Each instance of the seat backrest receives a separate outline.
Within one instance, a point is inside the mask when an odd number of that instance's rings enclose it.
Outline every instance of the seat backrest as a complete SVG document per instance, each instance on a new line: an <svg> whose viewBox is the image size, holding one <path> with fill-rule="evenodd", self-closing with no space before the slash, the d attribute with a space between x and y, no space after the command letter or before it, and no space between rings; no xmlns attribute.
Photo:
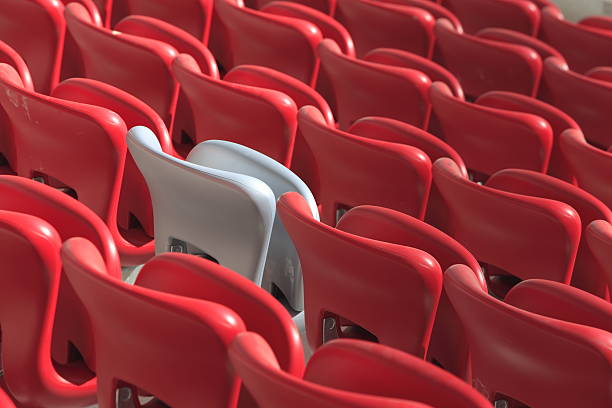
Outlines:
<svg viewBox="0 0 612 408"><path fill-rule="evenodd" d="M135 127L128 132L128 143L130 151L147 182L152 199L154 212L156 253L169 252L188 252L210 257L260 285L275 214L275 195L265 183L252 177L209 168L178 159L163 152L154 134L146 127Z"/></svg>
<svg viewBox="0 0 612 408"><path fill-rule="evenodd" d="M383 2L412 7L420 8L428 12L436 19L444 18L450 21L458 31L462 32L463 30L461 22L449 9L439 4L440 0L436 2L427 0L383 0Z"/></svg>
<svg viewBox="0 0 612 408"><path fill-rule="evenodd" d="M448 224L442 227L444 231L463 245L475 256L478 261L500 269L522 280L533 278L541 278L566 283L570 282L580 238L581 224L579 214L567 204L547 199L510 193L474 183L461 174L456 164L447 158L441 158L434 163L433 170L434 182L443 198L446 205Z"/></svg>
<svg viewBox="0 0 612 408"><path fill-rule="evenodd" d="M596 220L589 224L586 230L586 238L589 248L605 273L608 284L609 291L612 291L612 226L609 221L603 220Z"/></svg>
<svg viewBox="0 0 612 408"><path fill-rule="evenodd" d="M585 240L585 230L592 221L600 219L612 222L612 211L604 204L592 195L574 185L560 180L547 175L526 170L508 169L496 173L487 181L486 186L497 189L514 193L556 200L570 205L579 215L582 226L582 238L572 276L572 285L603 298L607 298L607 280L604 272L596 261Z"/></svg>
<svg viewBox="0 0 612 408"><path fill-rule="evenodd" d="M96 337L95 345L98 358L97 374L98 382L98 401L101 406L115 407L117 382L122 382L146 390L172 406L195 407L203 405L221 407L234 406L237 397L239 384L237 377L226 369L228 363L226 355L229 344L237 334L245 330L245 326L238 314L225 306L216 303L173 295L135 286L108 278L99 253L91 243L82 238L73 238L64 243L61 252L67 275L86 307L91 317Z"/></svg>
<svg viewBox="0 0 612 408"><path fill-rule="evenodd" d="M60 77L62 56L66 27L66 23L63 15L64 7L62 3L54 0L34 0L30 1L14 0L5 0L0 6L0 38L20 55L29 67L34 85L38 92L49 93L59 81Z"/></svg>
<svg viewBox="0 0 612 408"><path fill-rule="evenodd" d="M226 140L250 147L274 159L287 166L290 164L295 140L296 125L296 104L286 95L274 90L244 85L221 80L202 74L196 62L188 55L182 54L175 61L173 68L182 90L190 101L196 122L196 143L212 139Z"/></svg>
<svg viewBox="0 0 612 408"><path fill-rule="evenodd" d="M370 51L377 48L392 48L405 50L427 58L431 57L434 44L434 27L435 19L430 13L423 9L399 4L368 0L338 0L335 18L348 29L355 43L356 54L360 59Z"/></svg>
<svg viewBox="0 0 612 408"><path fill-rule="evenodd" d="M317 221L312 217L306 201L296 193L286 193L277 203L280 216L299 253L304 279L306 332L309 344L314 350L323 343L323 318L334 317L338 326L346 319L371 333L379 342L422 357L426 354L441 289L441 271L438 263L432 256L418 249L365 238L344 232Z"/></svg>
<svg viewBox="0 0 612 408"><path fill-rule="evenodd" d="M5 63L13 67L17 71L22 82L24 87L29 90L34 90L34 86L32 77L29 69L26 63L19 53L6 43L1 41L0 42L0 63Z"/></svg>
<svg viewBox="0 0 612 408"><path fill-rule="evenodd" d="M533 36L537 34L540 23L540 11L533 3L520 0L497 0L493 1L483 0L442 0L442 5L454 13L461 22L465 31L470 34L474 34L483 28L494 27L506 28Z"/></svg>
<svg viewBox="0 0 612 408"><path fill-rule="evenodd" d="M594 15L592 16L588 16L582 19L577 24L582 25L589 27L598 28L604 30L612 30L612 18L608 16L602 15Z"/></svg>
<svg viewBox="0 0 612 408"><path fill-rule="evenodd" d="M444 286L467 331L470 345L474 387L491 400L505 399L509 398L527 406L544 408L586 406L608 406L612 401L609 384L612 380L612 352L610 348L612 334L606 331L550 318L528 312L498 300L483 291L471 270L463 265L455 265L447 270L444 276Z"/></svg>
<svg viewBox="0 0 612 408"><path fill-rule="evenodd" d="M543 172L547 170L553 143L551 126L543 119L531 114L488 107L473 103L466 102L454 96L446 85L437 81L431 87L430 93L433 109L440 126L440 137L456 150L464 160L468 168L477 178L489 176L500 169L509 168L522 168Z"/></svg>
<svg viewBox="0 0 612 408"><path fill-rule="evenodd" d="M580 130L571 129L562 133L560 141L560 148L562 153L572 168L578 184L578 186L594 195L610 208L612 208L612 191L610 188L610 175L612 171L612 151L604 151L593 146L588 143Z"/></svg>
<svg viewBox="0 0 612 408"><path fill-rule="evenodd" d="M536 95L540 81L542 69L542 62L540 56L533 50L524 46L485 39L471 35L458 32L448 20L442 19L437 21L435 25L436 43L435 60L446 68L456 76L468 97L475 98L488 91L497 90L506 90L532 96Z"/></svg>
<svg viewBox="0 0 612 408"><path fill-rule="evenodd" d="M595 67L587 72L585 75L589 78L594 79L596 79L608 82L612 82L612 67Z"/></svg>
<svg viewBox="0 0 612 408"><path fill-rule="evenodd" d="M562 12L556 7L545 7L542 12L541 30L539 35L541 39L559 51L567 61L572 70L583 74L592 68L599 66L612 66L612 59L609 52L612 41L612 32L605 30L580 24L576 24L564 19ZM583 46L588 43L588 47Z"/></svg>
<svg viewBox="0 0 612 408"><path fill-rule="evenodd" d="M389 66L355 59L342 54L338 46L331 40L322 40L319 50L322 66L329 76L337 105L337 117L340 129L348 129L356 120L366 116L382 116L400 120L422 128L426 128L431 108L428 93L431 82L427 76L421 72L415 70Z"/></svg>
<svg viewBox="0 0 612 408"><path fill-rule="evenodd" d="M329 225L335 225L338 213L355 206L365 204L385 206L423 219L431 182L431 163L428 157L419 149L412 146L358 136L338 130L327 124L319 111L312 107L308 106L299 110L298 117L300 129L314 155L320 176L320 188L319 201L322 221Z"/></svg>
<svg viewBox="0 0 612 408"><path fill-rule="evenodd" d="M332 18L335 14L337 0L290 0L296 4L302 5L320 12L330 16ZM246 1L247 7L263 10L266 6L272 2L278 2L278 0L250 0Z"/></svg>
<svg viewBox="0 0 612 408"><path fill-rule="evenodd" d="M532 114L538 116L546 121L552 129L553 137L552 149L547 174L569 182L574 182L574 177L571 168L561 153L559 146L559 139L562 132L569 128L579 129L578 125L568 114L553 106L534 98L514 93L501 91L492 91L482 95L476 101L477 105Z"/></svg>
<svg viewBox="0 0 612 408"><path fill-rule="evenodd" d="M67 5L65 11L66 23L77 44L81 55L85 77L108 83L132 94L142 100L154 109L166 123L167 127L171 126L178 94L178 85L173 77L171 69L171 62L177 55L177 51L171 46L162 42L146 38L122 33L94 25L90 15L82 5L76 3Z"/></svg>
<svg viewBox="0 0 612 408"><path fill-rule="evenodd" d="M547 57L555 57L563 59L563 57L561 53L551 46L539 39L513 30L501 28L491 27L479 31L476 35L477 37L496 41L525 46L530 48L538 53L543 62Z"/></svg>
<svg viewBox="0 0 612 408"><path fill-rule="evenodd" d="M556 58L550 58L545 61L542 86L546 93L541 97L547 102L555 106L573 118L581 128L588 141L604 149L612 146L612 136L608 130L609 122L606 107L612 99L612 83L597 79L593 79L570 70L565 62Z"/></svg>

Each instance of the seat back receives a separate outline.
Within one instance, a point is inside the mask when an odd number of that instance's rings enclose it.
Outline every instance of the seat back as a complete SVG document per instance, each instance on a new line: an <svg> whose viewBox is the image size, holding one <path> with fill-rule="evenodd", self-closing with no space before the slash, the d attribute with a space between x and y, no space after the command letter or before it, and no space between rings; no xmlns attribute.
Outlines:
<svg viewBox="0 0 612 408"><path fill-rule="evenodd" d="M431 14L435 20L442 18L449 20L458 31L462 32L463 30L462 25L458 18L447 8L441 5L440 1L418 0L384 0L385 3L389 3L411 7L421 8Z"/></svg>
<svg viewBox="0 0 612 408"><path fill-rule="evenodd" d="M603 220L596 220L589 224L586 230L586 238L589 249L593 252L595 258L596 258L604 272L607 280L609 292L612 292L612 226L609 221Z"/></svg>
<svg viewBox="0 0 612 408"><path fill-rule="evenodd" d="M318 174L324 175L320 180L319 204L321 205L321 218L324 223L334 226L340 214L351 207L366 204L383 206L401 211L419 218L423 218L431 183L431 163L428 157L419 149L408 145L372 139L358 136L338 130L327 124L321 114L315 108L307 106L298 112L299 127L314 154L318 169Z"/></svg>
<svg viewBox="0 0 612 408"><path fill-rule="evenodd" d="M330 317L335 318L339 333L343 321L347 320L367 331L382 343L422 357L426 355L440 294L441 271L438 263L432 256L418 249L369 239L343 232L319 222L312 217L306 201L296 193L286 193L277 203L280 216L299 253L304 279L306 332L309 344L314 350L323 343L323 319Z"/></svg>
<svg viewBox="0 0 612 408"><path fill-rule="evenodd" d="M59 81L60 76L66 26L63 14L64 7L61 2L50 0L35 0L31 1L7 0L0 5L0 38L20 55L30 69L32 80L37 91L48 94ZM24 32L24 27L28 28Z"/></svg>
<svg viewBox="0 0 612 408"><path fill-rule="evenodd" d="M572 407L584 404L591 406L608 406L612 401L609 388L612 374L612 352L609 345L612 340L612 334L606 331L550 318L525 311L496 299L483 291L471 270L463 265L455 265L447 270L444 276L445 288L467 331L469 339L473 373L472 384L490 400L508 399L532 407Z"/></svg>
<svg viewBox="0 0 612 408"><path fill-rule="evenodd" d="M319 50L322 66L329 76L337 106L337 117L340 128L346 130L357 120L365 116L382 116L400 120L422 128L426 128L431 108L428 93L431 82L427 76L419 71L358 60L342 54L338 46L331 40L322 40Z"/></svg>
<svg viewBox="0 0 612 408"><path fill-rule="evenodd" d="M169 252L187 252L211 258L260 285L275 214L275 196L265 183L252 177L209 168L178 159L163 152L154 134L148 128L136 127L127 132L130 151L147 182L152 199L154 212L156 253Z"/></svg>
<svg viewBox="0 0 612 408"><path fill-rule="evenodd" d="M291 163L296 129L296 105L287 95L273 90L238 84L209 77L201 73L194 59L183 53L178 57L173 65L175 74L193 109L196 133L196 143L212 139L226 140L250 147L274 159L287 166Z"/></svg>
<svg viewBox="0 0 612 408"><path fill-rule="evenodd" d="M335 14L337 0L292 0L292 2L296 4L305 6L330 16L332 18ZM269 4L272 2L278 3L278 0L248 0L246 3L247 7L263 10Z"/></svg>
<svg viewBox="0 0 612 408"><path fill-rule="evenodd" d="M7 43L0 41L0 63L5 63L13 67L18 73L22 83L25 88L29 90L34 90L34 86L32 77L29 69L26 63L19 53L12 48Z"/></svg>
<svg viewBox="0 0 612 408"><path fill-rule="evenodd" d="M449 88L440 81L432 85L430 93L433 109L440 126L439 136L457 151L464 160L468 168L477 179L486 178L498 170L506 168L522 168L543 172L547 170L553 143L551 126L543 119L535 115L498 109L467 102L453 96Z"/></svg>
<svg viewBox="0 0 612 408"><path fill-rule="evenodd" d="M101 258L95 247L84 238L72 238L63 245L61 252L67 275L90 314L96 335L95 345L98 362L96 373L98 378L98 403L102 406L115 407L116 389L121 382L146 390L171 406L196 407L203 403L212 407L233 407L237 399L239 383L237 377L227 369L226 355L229 344L237 334L245 330L244 324L237 314L225 306L211 302L167 294L135 286L108 278Z"/></svg>
<svg viewBox="0 0 612 408"><path fill-rule="evenodd" d="M501 28L492 27L483 29L476 34L477 37L486 39L524 46L530 48L538 53L543 62L547 57L555 57L563 59L562 54L554 48L541 40L513 30Z"/></svg>

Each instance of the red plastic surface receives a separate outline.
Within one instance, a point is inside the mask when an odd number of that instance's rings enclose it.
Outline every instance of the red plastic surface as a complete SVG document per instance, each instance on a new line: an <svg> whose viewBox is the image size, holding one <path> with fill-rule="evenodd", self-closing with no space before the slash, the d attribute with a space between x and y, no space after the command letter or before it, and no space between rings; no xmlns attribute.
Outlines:
<svg viewBox="0 0 612 408"><path fill-rule="evenodd" d="M586 238L588 246L603 269L606 275L609 291L612 292L612 225L608 222L604 220L597 220L588 225L586 232Z"/></svg>
<svg viewBox="0 0 612 408"><path fill-rule="evenodd" d="M0 41L0 63L5 63L11 65L18 73L22 83L25 88L29 90L34 90L34 86L30 71L28 67L22 57L12 48L4 42Z"/></svg>
<svg viewBox="0 0 612 408"><path fill-rule="evenodd" d="M424 10L428 12L436 19L444 18L450 21L458 31L463 31L462 25L458 18L447 8L437 3L440 1L423 0L383 0L383 2L406 6L419 8Z"/></svg>
<svg viewBox="0 0 612 408"><path fill-rule="evenodd" d="M519 45L531 48L538 53L542 60L552 56L552 57L563 58L560 52L551 46L541 40L516 31L500 28L486 28L476 33L477 37Z"/></svg>
<svg viewBox="0 0 612 408"><path fill-rule="evenodd" d="M612 17L601 15L597 15L595 16L589 16L580 20L578 24L590 27L606 30L612 30Z"/></svg>
<svg viewBox="0 0 612 408"><path fill-rule="evenodd" d="M336 8L336 0L291 0L292 3L302 5L308 7L326 14L332 17L334 16ZM279 0L248 0L245 2L248 8L249 7L263 10L269 4L273 2L275 3Z"/></svg>

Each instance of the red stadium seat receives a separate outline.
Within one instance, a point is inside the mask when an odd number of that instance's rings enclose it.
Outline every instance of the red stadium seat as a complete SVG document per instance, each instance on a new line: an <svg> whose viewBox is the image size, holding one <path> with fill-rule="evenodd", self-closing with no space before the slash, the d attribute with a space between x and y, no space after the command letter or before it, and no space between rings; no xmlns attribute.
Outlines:
<svg viewBox="0 0 612 408"><path fill-rule="evenodd" d="M589 78L608 82L612 82L612 67L595 67L587 72L585 75Z"/></svg>
<svg viewBox="0 0 612 408"><path fill-rule="evenodd" d="M476 98L487 91L498 90L510 91L532 96L536 95L540 81L542 66L541 57L533 50L523 46L485 39L457 32L448 20L438 20L435 27L436 37L436 49L434 59L457 77L467 96L471 98Z"/></svg>
<svg viewBox="0 0 612 408"><path fill-rule="evenodd" d="M545 120L535 115L488 107L473 103L466 102L452 95L451 91L444 83L438 82L431 86L431 99L434 113L440 125L440 137L456 150L476 179L481 180L501 169L508 168L522 168L543 172L547 170L553 142L552 128Z"/></svg>
<svg viewBox="0 0 612 408"><path fill-rule="evenodd" d="M439 407L446 406L460 408L481 408L490 407L489 403L471 387L440 369L407 354L381 345L347 339L333 341L321 347L310 360L305 376L291 376L278 369L278 362L271 347L257 334L248 332L238 335L230 347L230 360L246 386L251 389L260 405L269 408L284 408L290 406L297 408L319 407L324 408L381 408Z"/></svg>
<svg viewBox="0 0 612 408"><path fill-rule="evenodd" d="M33 81L28 67L22 57L12 48L7 44L1 41L0 42L0 63L5 63L13 67L17 72L23 84L24 88L33 91L34 87Z"/></svg>
<svg viewBox="0 0 612 408"><path fill-rule="evenodd" d="M436 20L442 18L449 20L458 31L462 32L463 30L462 25L458 18L447 8L439 4L441 1L419 0L383 0L383 2L412 7L420 8L430 13Z"/></svg>
<svg viewBox="0 0 612 408"><path fill-rule="evenodd" d="M390 66L359 60L343 54L335 42L325 39L319 47L322 67L329 76L337 105L337 118L340 129L348 129L353 122L365 116L383 116L403 121L422 128L427 128L431 108L428 93L431 82L427 76L421 72L414 70Z"/></svg>
<svg viewBox="0 0 612 408"><path fill-rule="evenodd" d="M589 248L592 252L599 263L600 267L605 271L609 291L612 292L612 225L608 222L604 220L597 220L589 224L586 231L586 238Z"/></svg>
<svg viewBox="0 0 612 408"><path fill-rule="evenodd" d="M288 167L291 162L297 124L296 119L297 109L295 103L285 94L275 91L220 80L203 74L194 59L182 53L173 64L175 74L193 109L196 133L194 143L215 139L225 140L241 144L263 153Z"/></svg>
<svg viewBox="0 0 612 408"><path fill-rule="evenodd" d="M314 155L317 166L318 181L320 186L319 201L322 222L334 226L341 213L353 207L366 204L384 206L421 218L424 216L431 183L431 161L420 149L401 143L385 141L383 136L377 140L366 137L362 137L338 130L328 124L320 112L313 107L305 106L298 113L299 128Z"/></svg>
<svg viewBox="0 0 612 408"><path fill-rule="evenodd" d="M321 12L333 17L335 13L337 0L289 0L293 3L305 6L310 8ZM277 4L278 0L249 0L245 2L247 6L256 9L264 10L268 5L273 2Z"/></svg>
<svg viewBox="0 0 612 408"><path fill-rule="evenodd" d="M521 286L531 282L524 282L513 289L505 303L490 296L481 288L471 269L463 265L455 265L448 269L444 276L444 286L468 334L473 375L472 385L492 401L506 400L515 406L572 408L577 406L606 407L612 403L609 386L612 379L612 351L609 346L612 341L610 330L610 307L608 303L606 328L590 327L586 324L557 320L566 316L565 309L575 307L583 296L594 298L600 308L603 301L571 287L550 282L542 282L538 284L551 291L560 287L564 290L562 300L570 294L575 294L575 303L567 298L563 309L555 308L559 316L545 316L535 311L522 309L520 304L514 305L513 292L522 290ZM542 304L536 296L533 303Z"/></svg>
<svg viewBox="0 0 612 408"><path fill-rule="evenodd" d="M476 33L476 37L497 41L524 46L532 49L537 52L543 61L549 57L555 57L563 59L561 53L551 46L544 42L538 39L516 31L500 28L486 28Z"/></svg>
<svg viewBox="0 0 612 408"><path fill-rule="evenodd" d="M579 25L606 30L612 30L612 17L601 15L595 16L589 16L579 21Z"/></svg>
<svg viewBox="0 0 612 408"><path fill-rule="evenodd" d="M15 408L15 404L11 398L4 390L0 389L0 407L5 408Z"/></svg>

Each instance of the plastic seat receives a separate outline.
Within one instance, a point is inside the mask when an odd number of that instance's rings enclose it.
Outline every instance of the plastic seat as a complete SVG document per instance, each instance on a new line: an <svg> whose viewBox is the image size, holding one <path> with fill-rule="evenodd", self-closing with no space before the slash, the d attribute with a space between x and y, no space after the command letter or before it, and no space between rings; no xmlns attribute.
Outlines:
<svg viewBox="0 0 612 408"><path fill-rule="evenodd" d="M237 334L245 330L245 326L238 314L226 306L208 301L172 295L145 288L134 286L107 277L107 270L96 248L84 238L72 238L62 245L61 254L67 275L86 307L91 317L95 335L95 351L99 361L96 369L98 405L102 408L116 407L116 388L123 386L130 386L145 390L162 400L166 404L178 407L199 407L203 405L214 407L234 407L238 396L239 382L237 376L226 369L228 363L226 355L229 344ZM181 255L165 255L172 259Z"/></svg>
<svg viewBox="0 0 612 408"><path fill-rule="evenodd" d="M0 63L5 63L13 67L18 73L22 83L25 88L29 90L33 91L34 89L33 81L28 67L23 59L19 54L19 53L9 46L7 43L0 41Z"/></svg>
<svg viewBox="0 0 612 408"><path fill-rule="evenodd" d="M297 4L302 5L320 12L333 17L335 14L337 0L291 0L291 2ZM246 2L247 7L263 10L271 3L278 3L278 0L250 0Z"/></svg>
<svg viewBox="0 0 612 408"><path fill-rule="evenodd" d="M463 265L455 265L448 269L444 276L444 286L469 336L474 387L492 401L506 400L516 405L543 408L584 406L605 407L612 403L609 387L612 373L612 352L609 345L612 340L610 329L610 307L607 303L607 312L601 305L605 301L565 285L541 281L535 282L543 289L534 293L539 294L561 289L565 292L559 297L560 305L554 309L552 315L545 316L536 308L523 309L518 295L527 289L531 296L523 296L537 305L546 305L534 296L533 285L530 281L521 283L509 293L505 303L490 296L483 290L470 268ZM590 327L578 321L570 322L563 321L585 297L598 303L597 307L606 313L607 327ZM567 295L574 295L574 299L569 299Z"/></svg>
<svg viewBox="0 0 612 408"><path fill-rule="evenodd" d="M170 156L162 151L154 134L146 127L135 127L128 132L128 144L132 155L147 182L152 199L154 212L156 253L169 252L186 252L210 258L257 283L261 282L275 215L275 196L265 183L255 178L243 175L205 167Z"/></svg>
<svg viewBox="0 0 612 408"><path fill-rule="evenodd" d="M607 82L612 82L612 67L597 67L590 70L584 75L588 77L588 78L595 79Z"/></svg>
<svg viewBox="0 0 612 408"><path fill-rule="evenodd" d="M542 12L542 18L540 34L540 38L556 49L562 54L573 71L583 74L590 69L599 66L612 66L612 57L609 52L612 42L612 32L598 28L573 23L564 19L562 12L557 7L546 7Z"/></svg>
<svg viewBox="0 0 612 408"><path fill-rule="evenodd" d="M585 230L591 222L598 219L612 221L612 211L598 199L585 191L573 185L546 175L525 170L510 169L497 172L487 181L486 186L514 193L546 198L566 203L576 210L582 223L582 238L572 276L572 285L602 298L609 298L608 291L608 285L605 273L597 263L585 240Z"/></svg>
<svg viewBox="0 0 612 408"><path fill-rule="evenodd" d="M608 285L608 290L612 293L612 225L607 220L596 220L589 224L586 230L586 240L589 248L605 273Z"/></svg>
<svg viewBox="0 0 612 408"><path fill-rule="evenodd" d="M543 62L547 57L555 57L563 59L562 54L554 48L541 40L513 30L492 27L494 28L486 28L480 31L476 35L477 37L486 39L524 46L530 48L538 53Z"/></svg>
<svg viewBox="0 0 612 408"><path fill-rule="evenodd" d="M230 142L215 140L211 140L198 144L190 153L186 160L198 165L223 171L246 175L260 180L267 184L273 192L277 201L283 193L294 191L302 195L310 207L312 215L315 219L319 219L317 204L312 194L308 188L299 178L283 165L264 155L246 147ZM301 270L297 253L280 219L276 217L274 223L264 270L262 287L272 293L279 289L292 308L299 311L303 310L303 287Z"/></svg>
<svg viewBox="0 0 612 408"><path fill-rule="evenodd" d="M215 21L210 46L213 53L226 72L236 66L246 64L267 66L293 76L307 84L314 85L316 80L319 64L316 48L322 38L320 30L314 25L304 20L275 15L245 7L242 1L236 0L215 0Z"/></svg>
<svg viewBox="0 0 612 408"><path fill-rule="evenodd" d="M612 136L608 130L609 119L606 107L612 99L612 83L587 77L570 70L564 61L554 58L550 58L545 61L542 87L545 92L540 98L557 107L570 116L578 123L588 141L604 149L612 146Z"/></svg>
<svg viewBox="0 0 612 408"><path fill-rule="evenodd" d="M451 91L444 83L436 82L431 87L430 91L434 114L439 122L440 130L439 136L457 151L462 158L475 179L482 180L499 170L506 168L521 168L543 172L547 170L553 143L553 133L550 125L542 118L531 114L494 108L464 101L452 95Z"/></svg>
<svg viewBox="0 0 612 408"><path fill-rule="evenodd" d="M358 119L367 116L383 116L403 121L421 128L427 128L431 108L428 93L431 82L427 76L421 72L414 70L384 65L356 59L343 54L333 40L326 39L322 41L319 50L322 67L329 76L337 105L337 118L340 129L346 130Z"/></svg>
<svg viewBox="0 0 612 408"><path fill-rule="evenodd" d="M77 43L82 59L85 77L108 83L132 94L142 100L154 109L170 129L175 109L178 92L178 85L173 77L171 69L171 62L177 55L177 51L169 45L162 42L109 30L95 25L84 7L79 4L69 4L64 11L68 28Z"/></svg>
<svg viewBox="0 0 612 408"><path fill-rule="evenodd" d="M58 83L60 76L66 24L62 13L64 8L60 2L49 0L35 0L31 1L13 0L5 0L0 6L0 38L20 55L29 67L36 91L47 93ZM29 29L24 33L24 27Z"/></svg>
<svg viewBox="0 0 612 408"><path fill-rule="evenodd" d="M43 95L31 92L23 87L15 70L5 64L0 64L0 103L4 109L11 133L3 140L8 145L4 150L6 156L18 175L29 178L36 178L53 187L64 189L96 213L106 224L110 230L124 265L136 265L153 256L153 244L139 241L128 241L131 234L120 231L117 222L118 203L122 184L127 147L125 141L126 125L116 113L104 108Z"/></svg>
<svg viewBox="0 0 612 408"><path fill-rule="evenodd" d="M598 198L611 209L612 207L612 191L610 188L610 178L609 176L612 171L612 150L605 151L597 148L589 144L580 130L568 130L561 135L560 144L560 148L562 153L572 168L579 187L589 192Z"/></svg>
<svg viewBox="0 0 612 408"><path fill-rule="evenodd" d="M441 1L419 0L385 0L382 2L406 6L419 8L424 10L431 14L435 20L442 18L449 20L458 31L462 32L463 30L461 22L449 9L439 4Z"/></svg>
<svg viewBox="0 0 612 408"><path fill-rule="evenodd" d="M435 60L456 76L468 97L475 98L488 91L497 90L505 90L532 96L536 96L542 71L542 62L540 56L532 49L519 45L490 40L458 32L447 19L437 20L435 25L436 43Z"/></svg>
<svg viewBox="0 0 612 408"><path fill-rule="evenodd" d="M379 342L421 357L426 355L441 290L441 272L439 264L432 256L418 249L369 239L354 235L326 225L313 218L307 203L298 193L285 193L277 203L281 219L297 249L303 271L306 332L310 347L315 350L324 342L323 319L333 318L336 322L335 327L338 335L350 335L340 329L343 322L349 321L351 327L356 325L367 332L366 336Z"/></svg>
<svg viewBox="0 0 612 408"><path fill-rule="evenodd" d="M424 216L431 183L431 163L428 157L419 149L394 140L388 143L382 136L379 141L338 130L326 123L321 113L313 107L307 106L299 110L298 117L300 129L316 160L320 184L319 201L322 222L334 226L341 213L355 206L366 204L385 206L420 218Z"/></svg>
<svg viewBox="0 0 612 408"><path fill-rule="evenodd" d="M10 396L6 394L7 393L0 389L0 407L5 408L15 408L15 405L12 400Z"/></svg>
<svg viewBox="0 0 612 408"><path fill-rule="evenodd" d="M493 1L485 0L443 0L442 5L454 13L461 22L466 33L474 34L484 28L493 27L506 28L532 36L536 35L538 31L540 23L540 10L531 2L519 0L497 0Z"/></svg>
<svg viewBox="0 0 612 408"><path fill-rule="evenodd" d="M409 355L382 345L347 339L333 341L321 347L310 360L304 377L289 375L278 369L278 363L273 351L263 338L254 333L240 333L230 346L230 360L246 386L252 390L260 405L270 408L293 406L297 408L314 407L330 408L341 407L373 407L435 407L450 406L460 408L482 408L491 406L487 401L469 386L440 369Z"/></svg>
<svg viewBox="0 0 612 408"><path fill-rule="evenodd" d="M385 2L366 0L338 0L335 18L347 28L355 43L356 54L360 59L370 51L377 48L394 48L409 51L427 58L431 57L434 44L434 27L435 19L430 13L423 9Z"/></svg>
<svg viewBox="0 0 612 408"><path fill-rule="evenodd" d="M612 30L612 18L608 16L602 15L597 15L593 16L588 16L582 19L578 23L579 25L606 30Z"/></svg>
<svg viewBox="0 0 612 408"><path fill-rule="evenodd" d="M446 220L433 220L433 225L441 229L468 249L480 263L484 263L491 291L502 296L506 290L505 285L512 279L500 277L509 274L516 280L539 278L570 284L572 273L580 240L581 223L578 213L567 204L552 200L510 193L474 183L462 175L456 164L447 158L440 158L434 163L433 172L434 182L443 198L446 206Z"/></svg>

